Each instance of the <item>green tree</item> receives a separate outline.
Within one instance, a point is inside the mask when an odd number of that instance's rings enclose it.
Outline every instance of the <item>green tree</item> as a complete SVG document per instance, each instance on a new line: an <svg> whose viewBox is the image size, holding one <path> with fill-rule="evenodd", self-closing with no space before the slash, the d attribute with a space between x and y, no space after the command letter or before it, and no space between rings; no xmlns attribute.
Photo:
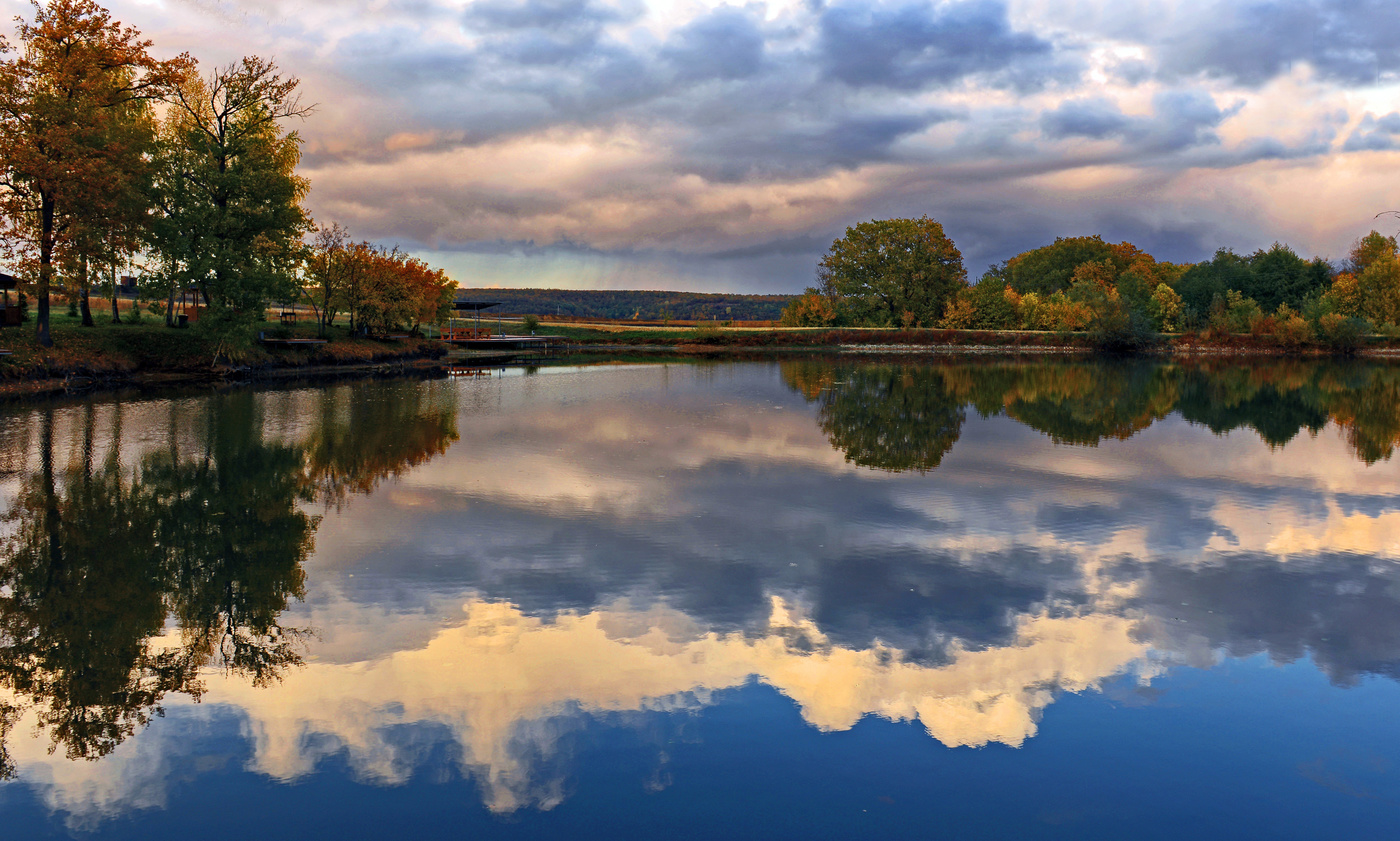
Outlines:
<svg viewBox="0 0 1400 841"><path fill-rule="evenodd" d="M847 229L845 236L835 241L818 265L819 290L850 312L854 323L869 325L933 325L942 315L947 301L968 284L960 253L936 220L923 218L868 221Z"/></svg>
<svg viewBox="0 0 1400 841"><path fill-rule="evenodd" d="M156 159L156 202L160 210L152 225L151 248L160 258L171 301L176 290L189 284L197 287L210 313L200 320L224 328L261 319L269 301L294 296L294 276L303 251L300 239L310 223L301 203L309 183L294 173L301 154L298 134L284 131L283 122L310 114L296 95L297 79L280 75L272 62L249 56L238 63L216 69L207 79L191 78L174 92L170 112L163 124Z"/></svg>
<svg viewBox="0 0 1400 841"><path fill-rule="evenodd" d="M1308 297L1325 289L1331 278L1331 268L1325 261L1318 259L1311 261L1304 260L1287 246L1276 242L1267 250L1260 250L1249 258L1250 272L1244 286L1239 291L1255 300L1264 312L1274 312L1282 303L1292 308L1300 308Z"/></svg>
<svg viewBox="0 0 1400 841"><path fill-rule="evenodd" d="M1250 285L1251 268L1247 259L1228 249L1218 249L1212 260L1191 266L1172 286L1181 298L1185 317L1188 322L1200 322L1207 317L1213 302L1218 295L1222 300L1229 290L1241 290ZM1198 326L1198 323L1190 323L1186 326Z"/></svg>
<svg viewBox="0 0 1400 841"><path fill-rule="evenodd" d="M1010 259L1000 270L1012 287L1019 293L1035 292L1043 296L1068 289L1079 266L1085 263L1111 260L1115 249L1098 235L1057 238L1053 244L1026 252Z"/></svg>
<svg viewBox="0 0 1400 841"><path fill-rule="evenodd" d="M1159 283L1153 292L1148 303L1148 312L1153 321L1154 327L1161 332L1177 332L1181 327L1182 299L1172 288L1165 283Z"/></svg>
<svg viewBox="0 0 1400 841"><path fill-rule="evenodd" d="M93 326L89 291L97 277L106 275L105 285L110 298L112 324L121 322L118 304L117 266L139 250L144 241L151 215L151 160L155 139L155 124L150 103L145 100L135 100L110 110L102 128L100 143L107 151L111 168L107 189L89 199L73 211L71 244L64 262L77 287L83 325Z"/></svg>
<svg viewBox="0 0 1400 841"><path fill-rule="evenodd" d="M106 205L122 194L140 144L116 143L123 133L112 126L135 101L164 97L188 72L192 62L185 56L159 63L146 52L152 42L141 40L139 31L112 21L108 12L90 0L53 0L42 6L35 0L35 21L20 23L18 33L22 48L20 55L0 62L0 209L9 242L36 283L38 342L52 347L49 325L49 298L56 262L74 244L75 222L84 208Z"/></svg>

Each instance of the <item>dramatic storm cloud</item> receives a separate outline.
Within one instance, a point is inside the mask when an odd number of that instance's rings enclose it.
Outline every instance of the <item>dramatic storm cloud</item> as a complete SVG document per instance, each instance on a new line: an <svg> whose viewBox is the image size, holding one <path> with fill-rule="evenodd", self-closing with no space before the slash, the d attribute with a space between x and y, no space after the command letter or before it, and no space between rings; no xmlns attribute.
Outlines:
<svg viewBox="0 0 1400 841"><path fill-rule="evenodd" d="M1379 0L1087 2L1048 0L762 0L738 5L699 0L390 0L283 4L260 0L112 0L115 16L144 30L162 53L193 52L208 67L249 53L267 55L300 79L319 112L300 127L316 219L342 222L357 236L395 243L448 267L462 284L631 287L780 292L801 290L825 246L847 226L870 218L927 214L944 222L975 276L983 265L1060 236L1093 233L1131 241L1167 260L1201 260L1221 246L1249 251L1282 239L1304 253L1336 258L1371 227L1374 213L1395 207L1400 147L1400 16ZM27 15L28 4L3 0L8 12Z"/></svg>

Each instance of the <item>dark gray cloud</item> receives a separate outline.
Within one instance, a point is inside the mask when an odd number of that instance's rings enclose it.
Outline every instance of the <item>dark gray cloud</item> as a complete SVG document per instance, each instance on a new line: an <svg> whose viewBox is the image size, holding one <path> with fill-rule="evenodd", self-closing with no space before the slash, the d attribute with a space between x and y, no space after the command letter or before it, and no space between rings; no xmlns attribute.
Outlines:
<svg viewBox="0 0 1400 841"><path fill-rule="evenodd" d="M673 34L661 52L661 56L673 67L679 79L689 81L716 79L744 79L752 76L764 69L766 36L752 16L738 9L723 7L682 27Z"/></svg>
<svg viewBox="0 0 1400 841"><path fill-rule="evenodd" d="M636 18L641 12L640 4L626 12L591 0L478 0L468 6L465 13L465 21L471 25L490 30L534 30L552 32L597 32L608 24Z"/></svg>
<svg viewBox="0 0 1400 841"><path fill-rule="evenodd" d="M976 74L998 74L1032 86L1043 84L1047 79L1015 77L1012 72L1022 60L1048 58L1054 53L1053 43L1032 33L1012 29L1004 2L993 0L938 4L914 1L902 4L849 2L831 5L823 10L819 22L820 58L823 74L853 87L880 87L910 91L938 85L946 85Z"/></svg>
<svg viewBox="0 0 1400 841"><path fill-rule="evenodd" d="M1384 151L1400 148L1400 112L1392 112L1379 118L1369 113L1365 115L1356 129L1347 139L1343 147L1343 151Z"/></svg>
<svg viewBox="0 0 1400 841"><path fill-rule="evenodd" d="M1122 135L1133 122L1112 102L1102 98L1066 101L1053 110L1041 115L1041 126L1046 135L1053 138L1080 137L1099 139Z"/></svg>
<svg viewBox="0 0 1400 841"><path fill-rule="evenodd" d="M1200 145L1218 144L1220 140L1214 131L1229 115L1218 107L1210 94L1197 90L1173 90L1159 93L1153 98L1154 112L1150 117L1131 117L1123 114L1113 102L1100 98L1067 101L1041 117L1042 131L1051 138L1084 137L1096 139L1120 137L1134 145L1138 151L1151 153L1174 152Z"/></svg>
<svg viewBox="0 0 1400 841"><path fill-rule="evenodd" d="M1162 68L1174 77L1204 74L1256 86L1290 71L1296 62L1308 62L1321 76L1349 84L1375 82L1380 74L1400 70L1400 18L1393 4L1379 0L1283 0L1242 4L1223 2L1201 10L1183 31L1156 37L1148 30L1138 34L1156 47Z"/></svg>

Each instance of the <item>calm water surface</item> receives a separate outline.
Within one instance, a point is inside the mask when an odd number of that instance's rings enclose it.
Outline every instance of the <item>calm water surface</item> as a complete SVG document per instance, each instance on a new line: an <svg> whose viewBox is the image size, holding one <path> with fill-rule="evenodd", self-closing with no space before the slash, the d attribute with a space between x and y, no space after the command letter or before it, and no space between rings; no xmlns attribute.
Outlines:
<svg viewBox="0 0 1400 841"><path fill-rule="evenodd" d="M0 417L0 738L0 834L5 838L375 838L403 836L498 838L1390 838L1400 816L1400 369L1382 364L1167 365L1134 363L968 361L906 364L794 361L777 363L611 365L498 371L479 377L65 402L7 409Z"/></svg>

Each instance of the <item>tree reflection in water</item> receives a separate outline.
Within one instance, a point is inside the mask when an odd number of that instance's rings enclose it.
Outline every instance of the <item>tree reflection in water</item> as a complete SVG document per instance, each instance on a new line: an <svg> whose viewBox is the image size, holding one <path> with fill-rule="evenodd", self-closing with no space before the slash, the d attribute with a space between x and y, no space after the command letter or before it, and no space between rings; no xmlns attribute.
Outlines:
<svg viewBox="0 0 1400 841"><path fill-rule="evenodd" d="M1316 435L1329 421L1337 424L1355 455L1367 464L1389 459L1400 444L1400 366L1360 361L1319 360L1199 362L1180 363L1149 360L1075 360L993 361L961 359L906 363L831 363L821 360L801 360L782 363L784 383L818 405L818 422L833 446L855 464L893 471L927 471L936 469L957 440L968 407L985 417L1006 415L1059 443L1094 447L1106 439L1125 440L1174 413L1221 435L1242 427L1254 430L1271 447L1283 446L1304 431Z"/></svg>
<svg viewBox="0 0 1400 841"><path fill-rule="evenodd" d="M958 439L965 416L962 402L949 392L940 369L918 365L871 365L833 366L817 361L803 361L784 365L782 372L788 384L819 404L818 423L834 447L844 452L848 462L893 471L933 471Z"/></svg>
<svg viewBox="0 0 1400 841"><path fill-rule="evenodd" d="M176 417L168 419L168 446L142 456L133 470L121 466L121 404L114 405L113 443L101 465L94 465L95 412L90 403L82 414L80 458L64 469L56 464L55 410L44 410L39 421L38 470L23 476L19 494L5 519L13 528L0 559L0 686L12 693L12 701L0 701L0 778L14 773L3 739L26 709L69 758L101 758L162 712L161 700L170 693L201 696L200 671L211 664L265 687L302 662L299 643L309 630L282 626L280 616L292 601L304 597L305 563L320 519L301 510L310 501L342 503L349 491L369 491L379 481L444 451L456 435L453 408L390 400L374 411L331 420L333 405L323 404L310 445L267 442L258 396L245 392L213 398L206 405L194 449L178 442ZM412 431L391 448L377 449L381 436L394 429ZM333 430L342 459L323 455L327 430ZM179 631L177 644L164 641L168 616ZM358 396L349 389L351 407Z"/></svg>

